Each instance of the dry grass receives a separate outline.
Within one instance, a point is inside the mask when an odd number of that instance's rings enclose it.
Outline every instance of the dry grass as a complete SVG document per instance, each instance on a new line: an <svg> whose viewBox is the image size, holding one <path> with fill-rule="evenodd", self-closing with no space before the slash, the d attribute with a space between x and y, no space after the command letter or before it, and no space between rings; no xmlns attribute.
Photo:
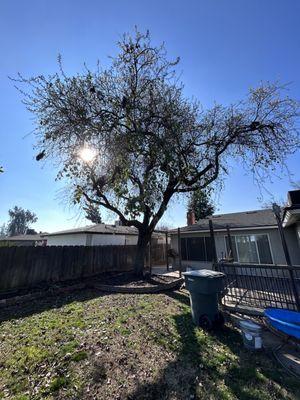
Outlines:
<svg viewBox="0 0 300 400"><path fill-rule="evenodd" d="M0 346L0 398L21 399L155 399L237 399L241 400L258 399L300 399L299 384L288 376L265 353L253 354L243 349L239 333L228 325L224 331L213 335L196 328L192 324L187 295L183 292L153 295L103 295L94 291L84 291L57 298L47 298L35 304L27 304L1 311Z"/></svg>

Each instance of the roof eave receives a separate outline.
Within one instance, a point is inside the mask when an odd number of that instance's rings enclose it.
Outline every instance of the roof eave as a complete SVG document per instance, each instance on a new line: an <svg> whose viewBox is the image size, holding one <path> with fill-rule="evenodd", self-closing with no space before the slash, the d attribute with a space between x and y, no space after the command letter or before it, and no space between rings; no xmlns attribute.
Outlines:
<svg viewBox="0 0 300 400"><path fill-rule="evenodd" d="M283 220L282 224L284 228L288 227L300 221L300 206L296 206L298 207L290 207L286 208L284 213Z"/></svg>
<svg viewBox="0 0 300 400"><path fill-rule="evenodd" d="M238 227L229 227L230 231L235 231L252 230L271 229L276 229L278 228L277 225L265 225L263 226L258 226ZM181 230L182 235L183 234L190 233L206 233L211 231L208 229L201 229L195 230L197 229L193 230ZM214 228L214 232L226 232L227 230L227 228ZM170 231L169 233L172 235L177 235L178 230L175 231Z"/></svg>
<svg viewBox="0 0 300 400"><path fill-rule="evenodd" d="M108 235L135 235L135 236L139 233L127 232L102 232L84 231L78 231L74 232L70 232L54 233L42 235L42 237L57 236L69 235L78 234L83 234Z"/></svg>

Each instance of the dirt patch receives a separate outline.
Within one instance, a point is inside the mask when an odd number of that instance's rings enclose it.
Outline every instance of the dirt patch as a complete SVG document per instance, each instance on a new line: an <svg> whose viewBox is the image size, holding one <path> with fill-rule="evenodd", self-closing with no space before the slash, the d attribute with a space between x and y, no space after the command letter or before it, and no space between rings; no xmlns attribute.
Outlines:
<svg viewBox="0 0 300 400"><path fill-rule="evenodd" d="M145 286L149 287L169 283L177 279L173 277L167 276L158 275L146 276L145 278L141 278L137 277L134 273L120 273L122 274L117 274L109 276L106 276L96 281L106 285L110 285L128 287L138 287Z"/></svg>
<svg viewBox="0 0 300 400"><path fill-rule="evenodd" d="M72 281L60 282L51 286L41 286L31 289L22 289L5 293L1 293L0 298L0 309L5 307L32 301L37 301L41 298L51 296L56 296L79 290L95 288L98 290L126 293L134 292L139 293L152 293L180 287L180 283L172 285L173 281L175 284L178 278L168 276L150 275L144 278L137 278L135 274L126 272L127 273L109 273L98 275L92 278L85 278L73 280ZM136 288L138 290L129 290L132 288ZM148 290L143 290L143 288L150 289ZM158 286L166 286L160 288Z"/></svg>
<svg viewBox="0 0 300 400"><path fill-rule="evenodd" d="M125 275L116 276L106 280L109 283L105 284L102 280L98 283L96 280L90 283L91 287L96 288L105 292L120 293L146 294L157 293L172 290L178 289L182 286L183 282L183 278L177 278L166 276L153 275L143 279L139 279L134 275L129 276L124 274Z"/></svg>

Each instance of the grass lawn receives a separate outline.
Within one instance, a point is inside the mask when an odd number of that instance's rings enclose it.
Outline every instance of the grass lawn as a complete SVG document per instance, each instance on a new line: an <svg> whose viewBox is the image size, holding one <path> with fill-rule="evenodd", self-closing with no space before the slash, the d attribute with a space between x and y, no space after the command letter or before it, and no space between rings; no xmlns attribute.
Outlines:
<svg viewBox="0 0 300 400"><path fill-rule="evenodd" d="M55 298L50 298L1 310L0 345L0 398L24 400L41 399L173 399L240 399L300 399L299 382L288 376L266 353L254 354L243 349L240 334L230 326L216 334L208 334L194 327L191 319L188 298L184 292L152 295L126 295L122 294L104 295L99 292L88 290Z"/></svg>

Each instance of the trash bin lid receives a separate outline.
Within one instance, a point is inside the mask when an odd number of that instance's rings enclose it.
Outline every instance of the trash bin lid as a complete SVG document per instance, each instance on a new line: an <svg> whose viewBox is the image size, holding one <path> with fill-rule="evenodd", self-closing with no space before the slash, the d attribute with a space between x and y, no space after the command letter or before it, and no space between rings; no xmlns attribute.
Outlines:
<svg viewBox="0 0 300 400"><path fill-rule="evenodd" d="M225 276L226 275L222 273L217 271L210 270L204 269L200 269L202 270L194 270L186 272L183 273L184 276L196 277L201 278L220 278Z"/></svg>
<svg viewBox="0 0 300 400"><path fill-rule="evenodd" d="M242 320L238 322L240 323L239 324L242 329L251 330L251 331L255 331L259 332L261 330L261 326L249 320Z"/></svg>

